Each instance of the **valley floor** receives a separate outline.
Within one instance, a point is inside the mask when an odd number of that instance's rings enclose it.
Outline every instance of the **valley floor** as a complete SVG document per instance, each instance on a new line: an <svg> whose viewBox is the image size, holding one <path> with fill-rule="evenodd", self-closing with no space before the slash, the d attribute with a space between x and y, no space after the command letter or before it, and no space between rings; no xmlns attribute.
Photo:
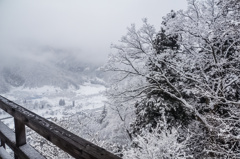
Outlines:
<svg viewBox="0 0 240 159"><path fill-rule="evenodd" d="M43 117L50 119L56 118L59 119L73 115L77 114L83 111L91 112L102 111L102 107L103 107L106 100L104 93L106 87L102 85L98 84L85 83L79 86L79 89L71 88L66 89L62 89L58 87L50 86L45 86L38 88L26 88L22 87L12 88L10 92L4 94L0 94L1 95L26 108ZM3 122L13 129L13 119L5 119ZM5 118L9 116L6 112L0 111L0 119ZM59 102L60 100L64 100L65 105L61 105Z"/></svg>

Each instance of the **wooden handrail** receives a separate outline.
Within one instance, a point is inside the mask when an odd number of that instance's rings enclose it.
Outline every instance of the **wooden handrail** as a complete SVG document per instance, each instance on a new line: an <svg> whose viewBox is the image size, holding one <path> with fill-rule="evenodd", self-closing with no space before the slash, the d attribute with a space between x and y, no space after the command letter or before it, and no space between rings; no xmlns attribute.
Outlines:
<svg viewBox="0 0 240 159"><path fill-rule="evenodd" d="M80 159L119 159L121 158L92 143L68 131L57 125L38 115L11 101L1 96L0 97L0 108L2 109L14 117L15 125L15 132L16 140L16 144L12 145L9 143L1 132L2 131L0 128L0 138L3 143L10 144L9 148L12 148L16 156L14 157L16 158L19 156L18 151L14 149L16 147L18 148L26 145L26 141L25 126L26 125L33 130L69 154L74 157Z"/></svg>

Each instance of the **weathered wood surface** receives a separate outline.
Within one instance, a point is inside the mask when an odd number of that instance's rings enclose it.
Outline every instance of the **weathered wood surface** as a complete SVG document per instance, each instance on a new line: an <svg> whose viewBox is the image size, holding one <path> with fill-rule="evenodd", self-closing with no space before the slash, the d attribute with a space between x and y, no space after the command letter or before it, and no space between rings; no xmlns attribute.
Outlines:
<svg viewBox="0 0 240 159"><path fill-rule="evenodd" d="M25 144L21 146L17 146L16 143L15 133L13 131L0 121L0 136L1 140L5 140L4 141L15 153L18 158L25 159L46 159L42 155L29 145L27 144Z"/></svg>
<svg viewBox="0 0 240 159"><path fill-rule="evenodd" d="M11 157L10 155L10 153L9 155L3 147L0 147L0 159L13 159L12 155Z"/></svg>
<svg viewBox="0 0 240 159"><path fill-rule="evenodd" d="M102 148L97 146L92 143L81 138L49 121L26 109L1 96L0 97L0 108L4 110L11 115L17 120L21 122L29 127L48 140L72 156L79 159L119 159L121 158L109 152Z"/></svg>

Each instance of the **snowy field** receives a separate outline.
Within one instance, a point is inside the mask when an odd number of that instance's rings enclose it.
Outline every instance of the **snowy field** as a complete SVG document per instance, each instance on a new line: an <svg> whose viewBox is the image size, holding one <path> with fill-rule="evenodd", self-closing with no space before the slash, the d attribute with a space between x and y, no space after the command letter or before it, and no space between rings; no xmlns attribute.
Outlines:
<svg viewBox="0 0 240 159"><path fill-rule="evenodd" d="M59 119L63 117L67 117L84 111L92 110L97 111L101 111L101 109L104 105L105 100L106 102L106 97L104 96L105 86L97 84L85 83L79 86L79 89L71 88L66 89L62 89L58 87L50 86L46 86L38 88L26 88L22 87L12 88L10 92L4 94L0 94L1 95L28 109L41 116L49 119L53 118L57 118ZM2 121L9 126L13 127L13 119L6 119ZM9 116L6 112L0 111L0 118L5 118ZM59 105L60 100L65 100L65 105Z"/></svg>

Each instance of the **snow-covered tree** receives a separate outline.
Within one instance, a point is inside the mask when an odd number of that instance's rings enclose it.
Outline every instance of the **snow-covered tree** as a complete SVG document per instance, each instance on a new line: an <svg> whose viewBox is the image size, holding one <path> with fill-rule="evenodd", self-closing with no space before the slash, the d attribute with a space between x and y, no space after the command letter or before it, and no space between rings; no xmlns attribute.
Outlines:
<svg viewBox="0 0 240 159"><path fill-rule="evenodd" d="M123 159L140 159L138 158L145 159L170 159L174 158L181 159L191 158L192 156L193 155L188 155L186 150L186 139L184 142L180 143L178 141L178 134L176 130L174 129L170 132L171 131L164 129L163 131L161 128L157 127L151 130L152 131L151 133L143 131L141 134L136 136L133 140L133 146L123 152ZM163 133L159 133L160 130Z"/></svg>
<svg viewBox="0 0 240 159"><path fill-rule="evenodd" d="M60 99L59 101L59 105L62 106L66 105L65 104L65 100L64 99Z"/></svg>
<svg viewBox="0 0 240 159"><path fill-rule="evenodd" d="M145 92L148 88L148 84L146 78L148 71L147 61L153 50L153 44L155 32L155 28L151 25L150 26L145 18L143 21L143 25L138 31L134 24L129 28L126 36L123 36L121 40L120 39L121 44L112 46L117 52L110 55L108 63L105 68L108 71L112 71L113 73L112 83L110 84L110 88L107 93L109 98L111 107L115 112L118 119L122 124L123 129L130 134L129 122L132 122L135 115L133 106L139 98L140 102L143 99L141 98L146 96ZM132 137L129 135L130 139Z"/></svg>
<svg viewBox="0 0 240 159"><path fill-rule="evenodd" d="M190 151L195 158L213 157L224 158L236 158L240 156L240 124L239 120L240 116L240 78L240 18L239 1L207 0L203 1L193 0L189 0L188 10L184 11L172 12L163 18L163 23L161 31L156 33L154 28L145 21L143 27L137 31L134 25L128 29L127 35L122 38L120 45L113 45L117 52L111 55L106 69L114 72L114 84L111 85L109 92L109 97L114 101L111 103L117 107L121 106L123 110L128 109L136 115L132 122L133 133L138 134L146 130L150 132L153 127L155 127L165 119L167 121L161 126L170 129L180 127L177 132L182 135L183 141L188 135L192 137L188 141Z"/></svg>
<svg viewBox="0 0 240 159"><path fill-rule="evenodd" d="M240 131L239 122L240 113L239 109L240 71L240 54L239 49L240 39L239 35L240 30L240 26L238 22L240 13L236 6L232 7L228 3L215 0L200 1L194 0L190 0L187 11L178 11L173 19L170 14L165 17L166 24L165 26L166 34L174 34L179 36L178 44L182 47L177 53L178 61L174 62L172 60L167 62L169 69L175 72L181 80L173 85L180 94L180 100L183 106L189 110L195 117L195 120L200 124L196 124L196 128L203 127L205 143L201 144L201 151L199 151L199 156L204 155L214 157L234 157L239 156L239 136L238 132Z"/></svg>

